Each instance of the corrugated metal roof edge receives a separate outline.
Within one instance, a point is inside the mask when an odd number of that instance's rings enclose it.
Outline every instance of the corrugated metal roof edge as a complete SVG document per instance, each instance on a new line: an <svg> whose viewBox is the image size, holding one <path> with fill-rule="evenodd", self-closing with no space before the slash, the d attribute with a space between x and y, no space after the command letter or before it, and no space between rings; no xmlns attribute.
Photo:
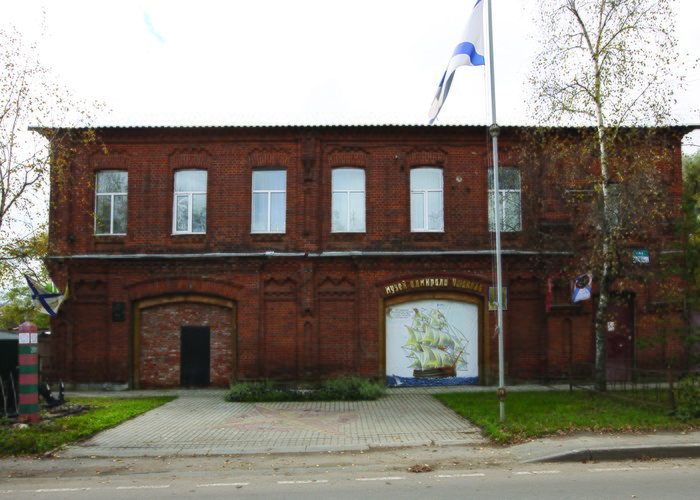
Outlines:
<svg viewBox="0 0 700 500"><path fill-rule="evenodd" d="M73 127L69 126L63 127L41 127L37 126L29 127L30 130L41 132L45 130L91 130L118 130L141 129L244 129L267 128L320 128L324 129L337 128L415 128L419 129L436 128L487 128L491 125L483 124L439 124L435 125L421 124L402 124L379 123L375 124L270 124L230 125L204 125L200 124L188 125L104 125ZM530 129L537 128L566 130L587 129L594 129L594 126L564 126L546 125L540 126L524 124L520 125L499 125L499 129ZM675 129L692 131L700 129L700 123L696 124L673 124L657 126L630 126L620 127L624 129Z"/></svg>

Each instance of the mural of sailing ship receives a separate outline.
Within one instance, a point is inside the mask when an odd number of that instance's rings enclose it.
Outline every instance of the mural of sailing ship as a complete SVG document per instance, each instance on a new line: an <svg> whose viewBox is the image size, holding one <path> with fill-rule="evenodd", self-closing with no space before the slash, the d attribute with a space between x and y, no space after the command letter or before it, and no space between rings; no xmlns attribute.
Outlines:
<svg viewBox="0 0 700 500"><path fill-rule="evenodd" d="M446 315L442 308L446 305L442 300L440 305L423 301L419 303L413 303L408 307L393 308L388 315L392 337L387 347L393 351L387 369L387 385L392 386L460 385L478 383L478 366L470 366L470 358L474 364L477 360L469 354L476 344L476 338L472 338L455 325L463 326L466 311L458 308L467 307L450 304L452 312ZM470 340L474 340L474 345L470 345ZM458 309L461 313L455 314Z"/></svg>
<svg viewBox="0 0 700 500"><path fill-rule="evenodd" d="M408 333L408 341L402 346L407 352L407 357L412 360L413 376L417 378L444 378L457 376L457 366L466 367L466 360L461 357L466 349L468 341L464 335L457 329L449 324L441 311L434 309L428 312L414 308L415 316L411 326L406 326Z"/></svg>

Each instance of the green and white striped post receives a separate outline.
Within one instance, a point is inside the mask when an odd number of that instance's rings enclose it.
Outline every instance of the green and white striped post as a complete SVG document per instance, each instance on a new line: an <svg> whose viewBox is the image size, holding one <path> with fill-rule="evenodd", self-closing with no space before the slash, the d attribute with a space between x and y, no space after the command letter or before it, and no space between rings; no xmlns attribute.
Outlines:
<svg viewBox="0 0 700 500"><path fill-rule="evenodd" d="M38 369L38 331L37 326L30 322L25 322L19 326L19 405L20 421L27 423L38 423L39 419Z"/></svg>

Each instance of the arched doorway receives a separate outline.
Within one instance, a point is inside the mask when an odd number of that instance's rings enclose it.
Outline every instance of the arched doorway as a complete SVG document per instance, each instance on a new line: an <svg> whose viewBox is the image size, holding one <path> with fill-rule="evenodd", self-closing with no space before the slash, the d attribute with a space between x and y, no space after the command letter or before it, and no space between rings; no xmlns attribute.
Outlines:
<svg viewBox="0 0 700 500"><path fill-rule="evenodd" d="M134 304L133 355L133 375L132 386L137 389L151 387L186 387L227 386L235 376L236 342L236 305L234 301L212 297L193 295L176 295L141 300Z"/></svg>
<svg viewBox="0 0 700 500"><path fill-rule="evenodd" d="M483 338L484 324L483 297L466 294L445 292L441 293L422 293L410 294L385 300L383 308L383 342L387 386L426 386L478 384L481 379L484 345Z"/></svg>

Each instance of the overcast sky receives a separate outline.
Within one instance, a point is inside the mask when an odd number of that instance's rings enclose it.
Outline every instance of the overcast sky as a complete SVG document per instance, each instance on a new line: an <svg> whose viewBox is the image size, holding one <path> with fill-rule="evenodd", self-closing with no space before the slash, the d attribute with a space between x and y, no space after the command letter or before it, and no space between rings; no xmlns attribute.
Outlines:
<svg viewBox="0 0 700 500"><path fill-rule="evenodd" d="M244 125L273 124L427 124L429 106L453 48L465 24L473 0L208 0L186 1L169 0L0 0L0 26L15 25L29 40L37 40L42 60L77 98L104 102L111 113L100 116L98 125ZM525 79L537 47L534 42L533 9L537 7L537 0L494 0L495 63L498 122L503 125L529 124L526 103L532 92ZM485 76L482 68L460 68L437 123L487 124L488 117ZM700 59L700 0L678 0L677 32L681 52ZM697 111L700 92L700 68L689 72L688 89L679 96L676 118L683 123L700 123ZM697 133L691 142L700 143Z"/></svg>

